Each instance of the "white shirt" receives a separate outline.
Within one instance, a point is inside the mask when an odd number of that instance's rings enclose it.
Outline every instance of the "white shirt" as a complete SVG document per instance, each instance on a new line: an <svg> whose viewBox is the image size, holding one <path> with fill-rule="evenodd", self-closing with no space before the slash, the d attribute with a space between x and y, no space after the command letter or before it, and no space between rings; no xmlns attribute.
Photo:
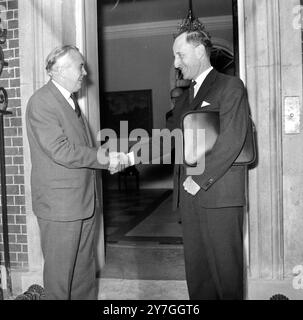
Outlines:
<svg viewBox="0 0 303 320"><path fill-rule="evenodd" d="M51 80L53 83L58 89L70 105L73 109L74 110L75 110L75 106L73 100L71 98L71 93L66 89L59 84L54 80L53 79Z"/></svg>
<svg viewBox="0 0 303 320"><path fill-rule="evenodd" d="M196 85L195 83L194 90L194 97L195 97L201 86L204 81L209 73L212 71L213 67L212 66L210 67L198 76L196 80L195 78Z"/></svg>

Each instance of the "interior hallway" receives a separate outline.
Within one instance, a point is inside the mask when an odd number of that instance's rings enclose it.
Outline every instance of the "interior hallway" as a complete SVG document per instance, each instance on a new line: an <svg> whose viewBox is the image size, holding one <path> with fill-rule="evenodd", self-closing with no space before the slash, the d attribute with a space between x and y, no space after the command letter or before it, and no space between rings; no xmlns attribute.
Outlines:
<svg viewBox="0 0 303 320"><path fill-rule="evenodd" d="M188 298L185 276L181 225L177 214L172 211L172 190L168 188L163 189L151 188L151 180L153 185L161 180L161 185L166 186L170 178L171 171L166 168L164 173L158 166L158 179L154 173L145 175L140 180L140 189L136 191L136 187L132 178L128 176L128 190L123 186L120 191L116 188L118 177L110 177L110 183L105 177L106 185L103 195L106 245L106 264L99 276L99 299L104 300L160 300L164 299L173 300L187 300Z"/></svg>

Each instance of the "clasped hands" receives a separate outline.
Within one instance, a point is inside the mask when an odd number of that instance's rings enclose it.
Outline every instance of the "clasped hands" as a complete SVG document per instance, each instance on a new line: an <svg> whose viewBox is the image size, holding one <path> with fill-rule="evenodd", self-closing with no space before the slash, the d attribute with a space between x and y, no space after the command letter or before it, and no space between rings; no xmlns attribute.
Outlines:
<svg viewBox="0 0 303 320"><path fill-rule="evenodd" d="M122 171L128 167L131 166L131 161L129 155L122 152L110 152L109 155L109 165L108 169L110 172L110 174L114 174L118 172ZM186 191L190 194L194 196L198 193L201 188L200 187L192 178L191 176L188 176L186 180L184 181L183 186L185 190Z"/></svg>
<svg viewBox="0 0 303 320"><path fill-rule="evenodd" d="M122 171L131 165L130 160L128 155L122 152L110 152L109 155L109 165L108 169L110 173L110 174L114 174L118 172Z"/></svg>

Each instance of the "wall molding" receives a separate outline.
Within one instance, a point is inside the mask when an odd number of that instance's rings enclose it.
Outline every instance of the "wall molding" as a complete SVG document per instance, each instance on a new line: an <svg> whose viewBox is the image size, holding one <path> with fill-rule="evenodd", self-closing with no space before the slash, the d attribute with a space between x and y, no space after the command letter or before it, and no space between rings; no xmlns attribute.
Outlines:
<svg viewBox="0 0 303 320"><path fill-rule="evenodd" d="M279 280L284 279L284 238L283 205L284 201L283 192L283 156L282 133L281 70L281 49L280 34L281 30L280 19L279 0L268 1L260 0L257 7L254 0L245 0L243 4L245 22L239 32L243 32L245 41L246 79L248 94L252 115L257 128L258 140L258 162L256 167L249 172L249 276L256 279Z"/></svg>
<svg viewBox="0 0 303 320"><path fill-rule="evenodd" d="M46 54L52 46L60 41L56 36L57 35L54 31L55 26L61 28L60 20L55 19L54 15L49 15L55 5L54 12L61 12L61 8L55 3L48 1L40 0L36 1L32 0L24 0L18 2L19 8L20 50L20 80L21 84L20 88L21 92L22 117L23 129L24 163L25 197L28 255L29 265L29 271L33 271L42 270L43 262L43 257L40 245L40 235L36 217L33 212L32 207L31 186L30 182L31 170L31 164L30 151L26 133L25 118L27 103L31 95L46 82L47 76L43 66Z"/></svg>
<svg viewBox="0 0 303 320"><path fill-rule="evenodd" d="M272 65L272 71L270 74L270 80L274 85L270 88L271 92L271 96L272 108L271 112L272 116L271 121L269 125L271 137L276 137L271 139L271 144L272 151L271 156L271 173L272 189L277 191L272 194L273 211L272 212L272 227L275 232L273 234L273 273L276 279L282 280L284 277L284 239L283 206L284 202L283 191L283 141L282 120L282 79L281 56L281 32L279 0L273 0L268 7L268 12L273 13L268 16L268 24L269 30L275 30L275 32L269 33L270 46L275 50L269 50L269 60Z"/></svg>
<svg viewBox="0 0 303 320"><path fill-rule="evenodd" d="M128 38L134 38L151 36L170 35L175 33L182 20L169 20L165 21L143 23L112 26L104 27L104 36L105 40L121 39ZM233 28L232 17L231 15L227 15L223 16L219 16L199 18L205 25L208 31L219 30L225 30Z"/></svg>

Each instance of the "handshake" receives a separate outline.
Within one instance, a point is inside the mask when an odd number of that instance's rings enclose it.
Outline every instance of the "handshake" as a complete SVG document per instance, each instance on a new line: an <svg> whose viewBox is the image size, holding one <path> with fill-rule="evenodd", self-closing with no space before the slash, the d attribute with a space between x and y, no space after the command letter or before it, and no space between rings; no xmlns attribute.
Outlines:
<svg viewBox="0 0 303 320"><path fill-rule="evenodd" d="M110 173L110 174L114 174L118 172L122 171L128 167L132 165L131 159L130 158L130 154L126 154L122 152L110 152L109 155L109 165L108 169Z"/></svg>

